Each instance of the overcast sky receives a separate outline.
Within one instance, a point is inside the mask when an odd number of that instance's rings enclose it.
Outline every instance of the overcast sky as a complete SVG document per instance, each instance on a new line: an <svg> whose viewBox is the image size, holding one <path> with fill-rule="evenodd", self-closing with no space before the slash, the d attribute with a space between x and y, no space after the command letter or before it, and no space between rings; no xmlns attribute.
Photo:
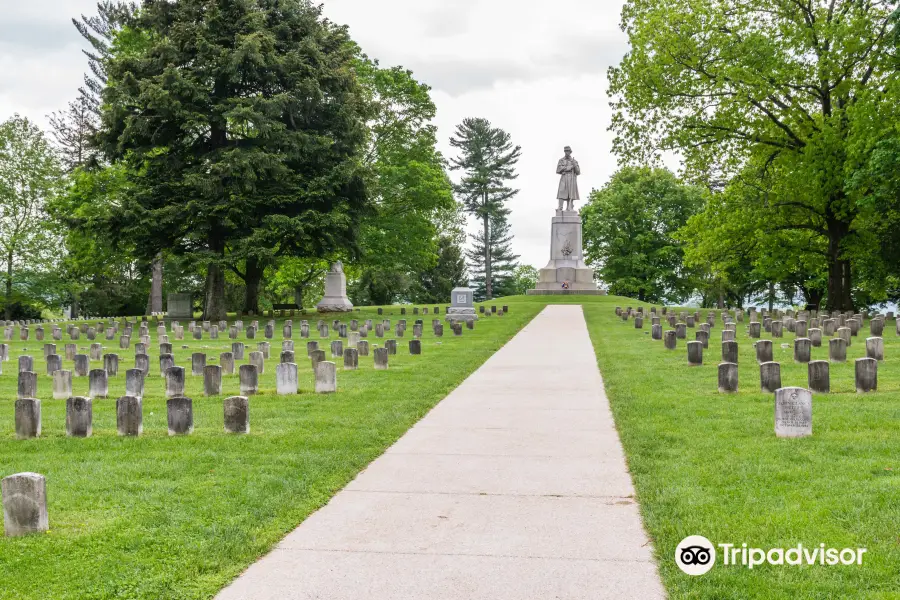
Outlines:
<svg viewBox="0 0 900 600"><path fill-rule="evenodd" d="M607 96L607 67L617 63L627 50L627 39L619 29L621 0L568 0L559 3L542 0L324 0L326 16L350 27L351 34L369 56L379 59L383 65L404 65L433 88L442 152L452 156L448 141L458 123L466 117L483 117L507 131L523 150L516 185L522 192L510 203L514 249L522 262L542 268L549 259L549 231L558 180L554 169L565 145L571 145L583 171L579 186L584 199L593 187L601 187L617 167L611 152L610 111ZM46 125L46 116L74 98L87 64L79 50L85 46L69 20L80 13L94 14L96 0L0 0L0 121L17 112Z"/></svg>

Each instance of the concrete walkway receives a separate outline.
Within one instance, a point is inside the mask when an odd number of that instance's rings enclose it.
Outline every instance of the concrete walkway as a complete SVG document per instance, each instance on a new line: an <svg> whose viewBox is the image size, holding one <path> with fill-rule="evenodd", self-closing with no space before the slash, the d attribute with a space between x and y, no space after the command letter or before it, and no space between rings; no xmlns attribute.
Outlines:
<svg viewBox="0 0 900 600"><path fill-rule="evenodd" d="M556 305L547 308L324 507L301 524L274 549L218 595L221 600L303 599L332 600L354 599L373 600L640 599L665 598L633 495L634 491L614 425L580 306Z"/></svg>

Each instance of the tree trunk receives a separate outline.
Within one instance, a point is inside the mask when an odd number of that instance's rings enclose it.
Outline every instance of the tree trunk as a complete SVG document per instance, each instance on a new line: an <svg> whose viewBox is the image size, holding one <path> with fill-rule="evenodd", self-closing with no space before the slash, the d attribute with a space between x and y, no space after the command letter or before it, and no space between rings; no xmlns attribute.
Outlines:
<svg viewBox="0 0 900 600"><path fill-rule="evenodd" d="M775 283L770 281L769 283L768 304L768 311L771 313L773 310L774 301L775 297Z"/></svg>
<svg viewBox="0 0 900 600"><path fill-rule="evenodd" d="M725 308L725 299L723 291L720 289L718 294L717 303L717 309L721 310Z"/></svg>
<svg viewBox="0 0 900 600"><path fill-rule="evenodd" d="M828 236L828 282L826 310L831 311L853 311L853 304L851 290L852 282L850 261L841 258L841 244L844 238L849 232L849 224L836 218L831 218L827 220Z"/></svg>
<svg viewBox="0 0 900 600"><path fill-rule="evenodd" d="M294 300L296 305L302 310L304 307L303 299L304 297L304 290L305 290L304 286L295 286L294 295Z"/></svg>
<svg viewBox="0 0 900 600"><path fill-rule="evenodd" d="M483 219L484 223L485 265L485 294L486 300L491 300L493 291L492 286L491 257L491 246L489 222L489 216L485 215Z"/></svg>
<svg viewBox="0 0 900 600"><path fill-rule="evenodd" d="M227 319L227 311L225 301L225 274L221 262L224 256L224 243L216 238L210 238L210 248L213 252L217 260L209 264L207 270L206 293L203 316L204 320L215 321Z"/></svg>
<svg viewBox="0 0 900 600"><path fill-rule="evenodd" d="M259 314L259 290L264 268L256 258L249 258L246 260L245 275L245 291L244 312Z"/></svg>
<svg viewBox="0 0 900 600"><path fill-rule="evenodd" d="M152 264L151 286L149 295L147 312L148 314L159 313L163 312L163 259L161 254L158 254Z"/></svg>
<svg viewBox="0 0 900 600"><path fill-rule="evenodd" d="M7 258L6 288L5 293L5 320L10 321L12 318L12 308L11 304L12 294L12 273L14 256L12 250L9 250Z"/></svg>

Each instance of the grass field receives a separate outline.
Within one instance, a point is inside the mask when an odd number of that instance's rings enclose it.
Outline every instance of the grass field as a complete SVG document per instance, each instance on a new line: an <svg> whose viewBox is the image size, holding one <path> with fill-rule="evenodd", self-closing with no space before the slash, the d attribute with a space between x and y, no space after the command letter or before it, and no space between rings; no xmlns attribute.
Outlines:
<svg viewBox="0 0 900 600"><path fill-rule="evenodd" d="M235 436L222 433L222 397L202 398L200 378L189 377L187 394L195 399L196 432L191 437L167 438L163 389L153 352L145 402L145 436L124 440L115 435L114 400L96 401L93 439L71 440L64 438L63 403L50 400L50 379L40 376L45 425L42 440L16 441L12 429L15 358L26 348L39 359L41 343L13 341L13 357L0 377L0 475L32 469L48 476L51 531L46 536L0 541L0 598L208 598L336 492L543 308L548 298L503 298L512 310L506 317L479 321L476 331L435 340L426 321L423 356L408 356L404 338L388 373L371 370L372 357L361 358L358 372L338 372L339 394L315 396L298 326L293 334L300 364L302 393L291 398L274 396L274 369L280 343L280 322L259 395L251 399L251 435ZM582 304L664 583L672 599L900 598L900 442L900 343L891 320L885 325L885 361L879 365L879 392L862 396L853 391L853 359L863 356L868 322L848 350L848 363L831 365L832 393L813 395L813 437L789 440L775 438L773 395L759 393L759 373L746 322L738 324L740 393L727 395L716 392L721 324L713 329L702 367L687 367L685 340L672 352L650 338L649 318L641 331L614 315L613 307L639 304L626 298L554 297L551 302ZM863 566L723 566L721 562L701 578L684 575L673 562L675 546L694 533L718 542L757 547L867 547ZM774 342L776 360L781 362L783 385L806 386L806 365L793 364L791 332ZM211 358L231 345L225 336L219 340L174 342L178 365L189 366L191 352L206 345ZM111 399L124 391L124 375L111 380ZM237 394L237 377L227 377L224 395ZM813 359L827 359L827 343L813 350ZM86 377L76 383L76 394L87 391ZM133 351L121 351L123 373ZM363 311L356 318L375 318L374 311Z"/></svg>
<svg viewBox="0 0 900 600"><path fill-rule="evenodd" d="M509 339L542 308L542 303L517 305L509 315L480 320L475 330L455 338L448 326L442 339L432 336L430 324L435 315L400 316L398 308L387 308L383 318L406 318L409 326L387 371L374 371L372 355L360 358L360 370L346 373L338 363L338 394L314 395L312 373L296 316L293 336L300 373L301 394L288 397L275 395L275 366L279 360L282 335L279 321L264 375L260 375L260 393L250 400L251 434L244 436L224 434L222 398L238 394L238 375L223 377L223 397L202 397L202 377L190 377L191 352L206 351L209 364L217 364L219 354L232 348L226 333L216 340L171 340L177 365L187 367L186 395L194 399L195 431L191 436L171 438L167 435L164 380L159 374L156 331L151 328L150 363L143 404L145 434L139 438L119 438L115 426L115 398L124 394L124 371L133 367L135 332L130 350L120 350L117 342L100 341L120 356L120 375L110 378L110 399L94 401L93 438L68 440L65 435L65 401L52 400L51 378L46 375L42 344L55 342L61 356L68 339L52 342L48 327L45 342L29 341L18 341L18 328L0 379L0 477L27 470L42 473L47 477L50 530L46 535L0 539L0 599L209 598L326 501ZM43 416L42 438L16 441L13 426L17 357L23 353L34 356ZM422 356L410 356L407 347L416 317L425 320ZM74 380L74 393L87 395L87 377ZM243 364L262 337L261 331L255 340L238 339L248 345ZM343 317L379 319L373 309ZM371 345L384 343L372 331L367 338ZM316 315L310 315L313 339L320 339L315 329ZM83 334L77 345L86 349L90 344Z"/></svg>
<svg viewBox="0 0 900 600"><path fill-rule="evenodd" d="M671 598L750 599L899 598L900 594L900 424L900 342L892 319L884 325L885 361L878 365L878 393L855 394L853 359L864 357L868 321L848 349L848 363L831 365L831 394L813 394L813 437L781 440L774 435L774 397L759 392L759 370L748 331L748 320L738 325L740 392L734 395L717 393L717 365L721 360L721 319L713 329L702 367L687 367L686 341L693 339L693 329L673 352L651 339L649 317L641 330L615 316L615 305L638 307L636 300L605 298L595 301L581 299L599 363L639 497L643 519L656 547L660 570ZM862 566L758 566L752 570L739 566L722 566L720 553L716 566L704 576L691 577L680 572L673 559L677 543L690 534L704 535L715 544L730 543L760 548L803 547L868 548ZM785 330L784 338L773 340L775 359L781 363L783 386L807 386L807 365L793 363L793 334ZM827 338L821 348L813 348L813 360L828 360Z"/></svg>

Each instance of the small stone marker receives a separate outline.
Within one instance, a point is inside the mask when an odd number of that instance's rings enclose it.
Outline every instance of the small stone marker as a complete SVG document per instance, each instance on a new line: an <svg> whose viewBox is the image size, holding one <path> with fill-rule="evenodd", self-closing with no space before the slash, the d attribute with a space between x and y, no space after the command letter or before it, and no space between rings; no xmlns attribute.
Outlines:
<svg viewBox="0 0 900 600"><path fill-rule="evenodd" d="M777 321L772 321L771 326L772 337L779 338L783 337L783 322L779 320L775 320Z"/></svg>
<svg viewBox="0 0 900 600"><path fill-rule="evenodd" d="M843 338L832 338L829 342L829 360L832 362L846 362L847 352L847 341Z"/></svg>
<svg viewBox="0 0 900 600"><path fill-rule="evenodd" d="M114 377L118 375L118 370L119 358L117 354L105 354L103 357L104 368L109 376Z"/></svg>
<svg viewBox="0 0 900 600"><path fill-rule="evenodd" d="M421 340L414 339L409 341L409 351L410 355L421 355L422 350L421 345Z"/></svg>
<svg viewBox="0 0 900 600"><path fill-rule="evenodd" d="M40 437L41 431L41 400L33 398L21 398L16 400L15 405L15 429L17 439L28 439Z"/></svg>
<svg viewBox="0 0 900 600"><path fill-rule="evenodd" d="M668 330L664 332L664 347L669 350L673 350L676 349L677 343L676 332L672 330Z"/></svg>
<svg viewBox="0 0 900 600"><path fill-rule="evenodd" d="M812 394L809 390L798 387L785 387L775 391L775 430L776 436L786 438L812 436Z"/></svg>
<svg viewBox="0 0 900 600"><path fill-rule="evenodd" d="M249 363L256 366L258 374L263 374L265 371L265 363L263 353L258 351L249 353Z"/></svg>
<svg viewBox="0 0 900 600"><path fill-rule="evenodd" d="M389 354L387 348L374 348L374 368L377 370L388 370L388 360Z"/></svg>
<svg viewBox="0 0 900 600"><path fill-rule="evenodd" d="M92 403L91 399L82 397L71 397L66 400L66 434L70 437L90 437L92 433Z"/></svg>
<svg viewBox="0 0 900 600"><path fill-rule="evenodd" d="M318 341L311 341L307 342L307 353L308 357L311 357L313 352L318 350Z"/></svg>
<svg viewBox="0 0 900 600"><path fill-rule="evenodd" d="M781 381L780 362L764 362L760 364L760 378L761 392L766 393L773 393L781 387Z"/></svg>
<svg viewBox="0 0 900 600"><path fill-rule="evenodd" d="M295 353L291 350L283 350L280 355L280 363L284 364L285 363L295 363Z"/></svg>
<svg viewBox="0 0 900 600"><path fill-rule="evenodd" d="M800 363L808 363L811 359L811 341L807 338L798 338L794 340L794 361Z"/></svg>
<svg viewBox="0 0 900 600"><path fill-rule="evenodd" d="M119 436L140 436L143 432L142 403L141 398L130 395L126 395L117 399L116 404L117 432Z"/></svg>
<svg viewBox="0 0 900 600"><path fill-rule="evenodd" d="M871 337L866 339L866 357L880 361L884 361L884 340L880 337Z"/></svg>
<svg viewBox="0 0 900 600"><path fill-rule="evenodd" d="M703 364L703 347L702 342L696 341L691 341L687 343L688 366L699 366Z"/></svg>
<svg viewBox="0 0 900 600"><path fill-rule="evenodd" d="M90 371L89 376L89 390L88 395L91 399L100 398L104 399L108 397L108 380L106 371L102 369L95 369Z"/></svg>
<svg viewBox="0 0 900 600"><path fill-rule="evenodd" d="M821 393L830 393L830 373L829 368L830 362L821 360L808 362L808 387L812 392Z"/></svg>
<svg viewBox="0 0 900 600"><path fill-rule="evenodd" d="M365 340L361 340L357 345L358 356L369 356L369 342Z"/></svg>
<svg viewBox="0 0 900 600"><path fill-rule="evenodd" d="M222 380L223 370L221 366L217 365L206 365L203 370L204 390L204 394L207 396L214 396L221 395L222 391Z"/></svg>
<svg viewBox="0 0 900 600"><path fill-rule="evenodd" d="M337 374L335 362L322 361L317 364L315 371L315 389L316 393L333 393L337 391Z"/></svg>
<svg viewBox="0 0 900 600"><path fill-rule="evenodd" d="M332 357L338 357L343 355L343 344L342 340L335 340L331 342L330 348Z"/></svg>
<svg viewBox="0 0 900 600"><path fill-rule="evenodd" d="M17 399L34 398L38 396L37 383L37 373L30 371L22 371L18 373L17 388Z"/></svg>
<svg viewBox="0 0 900 600"><path fill-rule="evenodd" d="M18 358L18 372L30 371L28 372L34 371L34 361L32 356L23 355Z"/></svg>
<svg viewBox="0 0 900 600"><path fill-rule="evenodd" d="M397 347L396 340L391 339L386 341L384 346L387 350L390 355L397 355Z"/></svg>
<svg viewBox="0 0 900 600"><path fill-rule="evenodd" d="M167 413L168 433L170 436L181 435L188 435L194 432L194 422L192 400L193 399L181 396L167 399Z"/></svg>
<svg viewBox="0 0 900 600"><path fill-rule="evenodd" d="M344 350L343 356L344 370L358 370L358 350L355 348L349 348L349 347Z"/></svg>
<svg viewBox="0 0 900 600"><path fill-rule="evenodd" d="M661 324L652 324L651 327L651 338L654 340L661 340L663 337L663 330Z"/></svg>
<svg viewBox="0 0 900 600"><path fill-rule="evenodd" d="M82 354L76 354L74 360L74 375L77 377L85 377L88 375L90 368L89 356Z"/></svg>
<svg viewBox="0 0 900 600"><path fill-rule="evenodd" d="M734 363L726 362L718 364L718 391L721 393L732 393L738 391L738 365Z"/></svg>
<svg viewBox="0 0 900 600"><path fill-rule="evenodd" d="M6 537L16 537L36 533L46 532L49 528L47 506L46 483L44 476L36 473L25 472L7 476L0 481L0 497L2 495L4 531Z"/></svg>
<svg viewBox="0 0 900 600"><path fill-rule="evenodd" d="M53 373L53 398L56 400L64 400L72 396L72 372L67 370L58 370Z"/></svg>
<svg viewBox="0 0 900 600"><path fill-rule="evenodd" d="M165 370L166 387L165 394L169 399L183 396L185 383L185 371L183 367L173 366Z"/></svg>
<svg viewBox="0 0 900 600"><path fill-rule="evenodd" d="M313 372L315 373L318 363L323 361L326 359L325 350L314 350L310 355L310 360Z"/></svg>
<svg viewBox="0 0 900 600"><path fill-rule="evenodd" d="M143 398L145 375L140 369L130 369L125 373L126 396L134 397L140 400Z"/></svg>
<svg viewBox="0 0 900 600"><path fill-rule="evenodd" d="M822 330L817 328L811 328L808 332L809 338L813 347L822 347Z"/></svg>
<svg viewBox="0 0 900 600"><path fill-rule="evenodd" d="M292 362L284 362L276 365L276 390L278 395L290 395L297 394L299 389L298 374L298 365Z"/></svg>
<svg viewBox="0 0 900 600"><path fill-rule="evenodd" d="M726 341L722 343L722 361L725 363L731 363L738 364L738 343L735 341Z"/></svg>
<svg viewBox="0 0 900 600"><path fill-rule="evenodd" d="M843 339L848 347L851 345L851 329L846 327L840 327L837 331L838 338Z"/></svg>
<svg viewBox="0 0 900 600"><path fill-rule="evenodd" d="M250 430L249 417L249 398L244 396L233 396L225 399L223 404L224 414L224 428L227 433L242 434L249 434Z"/></svg>
<svg viewBox="0 0 900 600"><path fill-rule="evenodd" d="M244 360L244 351L245 347L242 342L236 342L232 344L232 352L234 360L238 361L240 360Z"/></svg>
<svg viewBox="0 0 900 600"><path fill-rule="evenodd" d="M675 327L675 333L677 339L686 339L686 325L683 323L677 323Z"/></svg>
<svg viewBox="0 0 900 600"><path fill-rule="evenodd" d="M206 366L206 354L197 352L192 354L191 365L192 363L192 376L200 376L204 374L204 370Z"/></svg>
<svg viewBox="0 0 900 600"><path fill-rule="evenodd" d="M239 388L242 396L248 396L258 394L258 367L254 364L246 364L239 367Z"/></svg>
<svg viewBox="0 0 900 600"><path fill-rule="evenodd" d="M855 383L857 393L864 393L877 391L877 377L878 361L873 358L860 358L855 361Z"/></svg>
<svg viewBox="0 0 900 600"><path fill-rule="evenodd" d="M749 325L749 336L756 339L760 338L761 332L761 323L757 322L751 322Z"/></svg>
<svg viewBox="0 0 900 600"><path fill-rule="evenodd" d="M219 363L223 371L223 375L234 375L235 366L234 355L230 352L225 352L220 354Z"/></svg>
<svg viewBox="0 0 900 600"><path fill-rule="evenodd" d="M695 340L702 343L704 349L708 348L709 333L702 330L700 330L695 333Z"/></svg>

